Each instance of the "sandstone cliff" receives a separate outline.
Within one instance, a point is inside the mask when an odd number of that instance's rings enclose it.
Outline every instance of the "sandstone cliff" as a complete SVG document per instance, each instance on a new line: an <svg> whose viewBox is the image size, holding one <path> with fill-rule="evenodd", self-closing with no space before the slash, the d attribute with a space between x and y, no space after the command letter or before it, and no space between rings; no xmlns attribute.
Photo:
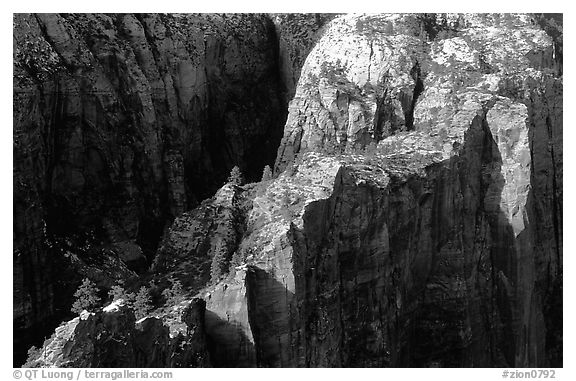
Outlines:
<svg viewBox="0 0 576 381"><path fill-rule="evenodd" d="M205 347L212 366L273 367L438 367L562 367L562 44L560 20L535 15L393 15L340 15L324 25L306 59L300 75L283 78L298 78L276 160L274 179L240 186L229 184L194 209L179 216L163 237L150 276L161 282L174 277L183 283L187 298L202 298L206 304L204 315ZM69 354L56 350L48 365L69 361ZM290 53L282 59L289 63L301 59Z"/></svg>
<svg viewBox="0 0 576 381"><path fill-rule="evenodd" d="M562 294L562 185L562 80L554 39L539 27L536 20L526 15L447 15L425 16L401 15L371 16L346 15L335 19L307 58L293 99L275 167L280 176L267 186L264 195L254 196L245 234L236 254L246 263L231 270L230 278L207 290L207 334L218 342L224 365L247 366L537 366L561 365L562 332L560 315ZM222 320L240 334L222 335Z"/></svg>
<svg viewBox="0 0 576 381"><path fill-rule="evenodd" d="M194 299L184 307L175 309L182 317L171 324L166 325L162 322L168 320L167 316L157 317L147 317L136 321L133 313L119 300L96 313L83 312L80 316L59 326L54 333L44 344L42 348L29 356L26 366L33 367L43 367L47 366L85 368L100 367L204 367L210 364L206 345L204 325L204 310L205 304L202 300Z"/></svg>
<svg viewBox="0 0 576 381"><path fill-rule="evenodd" d="M223 182L231 167L238 164L250 180L258 178L264 164L273 164L285 117L277 60L277 40L272 21L264 15L52 14L15 14L14 19L14 303L14 317L20 338L31 332L42 333L44 324L69 310L69 295L78 282L78 277L94 258L109 257L112 262L122 261L139 273L150 265L166 223L213 193ZM120 273L94 279L101 286L108 287L113 279L126 276ZM70 254L82 263L69 263Z"/></svg>
<svg viewBox="0 0 576 381"><path fill-rule="evenodd" d="M280 71L283 88L283 96L286 105L294 96L297 84L300 76L300 72L309 53L323 34L329 21L334 18L337 14L304 14L293 13L289 14L272 14L271 17L275 25L278 42L279 71Z"/></svg>

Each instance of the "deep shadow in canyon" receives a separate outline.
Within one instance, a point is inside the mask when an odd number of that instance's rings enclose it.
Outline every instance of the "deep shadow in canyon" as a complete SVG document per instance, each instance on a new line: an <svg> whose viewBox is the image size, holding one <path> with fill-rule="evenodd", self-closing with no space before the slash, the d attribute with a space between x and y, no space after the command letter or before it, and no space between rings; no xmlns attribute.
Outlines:
<svg viewBox="0 0 576 381"><path fill-rule="evenodd" d="M274 165L301 67L326 19L311 15L284 19L270 15L42 14L14 16L14 366L21 366L31 345L40 346L58 324L75 316L69 311L74 290L85 276L97 283L103 301L109 288L120 281L132 282L133 289L158 275L165 287L175 274L207 292L187 332L177 339L198 346L197 351L182 350L177 360L167 360L174 349L163 317L144 323L162 339L163 347L155 353L152 339L143 333L137 343L137 363L178 366L194 363L189 356L201 355L195 366L240 367L562 367L562 80L562 36L554 20L540 19L554 43L546 49L529 51L530 67L542 71L542 78L511 76L501 80L489 101L469 119L457 119L447 102L440 112L428 103L443 100L429 91L418 60L409 73L415 84L399 97L407 131L390 131L413 138L410 152L399 143L397 153L376 164L374 152L358 152L366 166L338 152L314 152L320 156L336 156L339 169L327 199L312 195L319 177L307 177L292 190L302 157L318 131L295 134L292 151L302 150L288 177L245 187L232 186L221 200L209 199L225 182L232 166L239 166L247 182L259 182L264 165ZM305 118L293 129L318 128L328 142L332 137L317 122L324 116L303 98L289 112ZM429 127L415 123L429 112L433 117L446 112L464 135L459 144L440 134L444 120ZM377 99L374 126L378 136L386 122L397 117L392 98L387 103ZM430 131L431 145L442 146L444 161L426 161L427 148L414 142ZM528 109L526 124L514 125L506 110L516 101ZM302 222L273 225L302 203ZM251 218L264 229L261 242L248 235L246 225ZM287 203L283 212L249 198L261 196L267 201ZM219 274L211 274L214 256L226 250ZM466 84L453 81L453 101L465 93ZM157 248L167 234L174 244L165 253ZM271 257L255 259L241 243ZM280 183L286 187L273 197L267 191ZM168 229L175 218L192 209L173 229ZM498 101L501 108L492 113L493 126L487 115ZM329 91L319 86L319 94L330 100ZM473 77L492 73L484 67ZM241 217L226 218L232 208ZM528 125L528 139L518 137ZM104 345L97 353L110 357ZM164 303L157 286L155 298Z"/></svg>
<svg viewBox="0 0 576 381"><path fill-rule="evenodd" d="M411 175L406 179L391 179L389 189L359 185L351 171L343 168L337 176L334 194L329 199L311 203L307 208L302 231L294 231L300 246L295 255L296 296L300 307L300 344L305 367L493 367L562 365L562 317L554 311L561 311L561 278L546 265L528 261L533 246L525 240L538 228L527 224L524 231L516 236L507 216L502 209L504 181L502 157L485 117L477 116L471 123L459 155L426 168L426 176ZM530 201L527 205L529 217L536 212ZM542 281L548 282L549 288L539 286Z"/></svg>
<svg viewBox="0 0 576 381"><path fill-rule="evenodd" d="M62 319L70 317L67 307L80 278L89 274L91 258L99 251L112 251L118 256L117 243L129 247L132 258L121 258L139 264L130 268L140 273L152 262L161 236L174 217L212 195L224 183L232 167L239 165L247 182L259 181L264 165L273 165L287 113L279 64L278 38L273 22L264 15L240 15L236 19L220 15L191 16L207 33L172 15L119 15L15 15L15 39L30 39L34 51L27 52L28 43L22 43L23 64L15 68L14 227L15 306L20 311L15 318L14 364L21 364L29 347L42 341ZM107 288L119 275L111 268L97 283ZM70 256L80 259L71 265ZM32 300L20 299L29 294Z"/></svg>

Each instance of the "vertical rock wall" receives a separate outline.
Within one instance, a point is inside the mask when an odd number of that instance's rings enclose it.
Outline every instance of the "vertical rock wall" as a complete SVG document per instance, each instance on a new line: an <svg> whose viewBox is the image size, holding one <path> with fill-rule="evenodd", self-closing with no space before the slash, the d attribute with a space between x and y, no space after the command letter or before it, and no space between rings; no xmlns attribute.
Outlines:
<svg viewBox="0 0 576 381"><path fill-rule="evenodd" d="M276 162L274 179L240 187L227 185L199 207L177 219L166 236L153 269L156 277L181 279L188 292L206 300L205 322L206 342L212 365L232 367L387 367L545 367L562 366L562 113L561 41L554 23L541 27L544 19L528 15L394 15L343 15L332 20L306 60L295 91ZM183 161L173 154L166 160L178 168ZM168 177L175 185L180 177L175 168ZM183 192L176 186L169 194L177 200ZM217 258L217 275L209 274ZM217 64L206 71L218 72Z"/></svg>
<svg viewBox="0 0 576 381"><path fill-rule="evenodd" d="M367 16L349 15L336 18L307 58L289 114L275 169L282 173L266 193L290 179L296 184L300 175L314 183L313 176L304 169L311 165L323 172L317 157L335 157L342 167L332 179L328 198L301 192L299 185L286 186L282 211L270 207L264 215L268 221L282 216L292 221L287 231L264 225L258 238L244 237L245 242L257 245L243 256L253 275L246 277L248 311L260 311L240 324L253 334L257 354L256 365L265 366L541 366L561 364L561 289L562 123L562 82L551 39L529 15L389 15ZM256 196L250 221L262 221L262 199ZM290 259L288 268L263 258ZM225 304L215 302L207 307L228 313ZM285 211L302 204L306 207L293 214ZM272 279L295 279L294 287L284 280L277 283ZM269 235L279 238L269 247Z"/></svg>
<svg viewBox="0 0 576 381"><path fill-rule="evenodd" d="M249 181L260 177L263 166L273 162L285 115L280 88L276 39L273 23L264 15L58 14L15 14L14 19L14 299L16 329L39 333L51 316L65 314L66 304L54 300L54 292L67 299L77 280L68 279L64 271L57 275L53 258L69 252L86 262L78 247L105 248L112 244L118 256L126 258L121 248L132 247L131 253L144 252L150 264L166 222L210 196L222 184L233 165L240 165ZM64 257L58 268L64 269L69 261ZM132 258L141 271L141 259Z"/></svg>

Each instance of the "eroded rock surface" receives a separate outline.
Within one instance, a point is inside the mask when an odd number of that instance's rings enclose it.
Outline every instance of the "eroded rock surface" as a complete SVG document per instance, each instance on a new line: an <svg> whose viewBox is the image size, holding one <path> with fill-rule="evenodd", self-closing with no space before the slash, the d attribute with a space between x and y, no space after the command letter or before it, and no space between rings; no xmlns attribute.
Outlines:
<svg viewBox="0 0 576 381"><path fill-rule="evenodd" d="M278 46L279 68L284 89L284 100L286 105L294 96L297 85L306 57L323 34L329 21L334 18L337 14L304 14L292 13L290 14L275 14L271 15L273 21L275 26L278 40Z"/></svg>
<svg viewBox="0 0 576 381"><path fill-rule="evenodd" d="M332 19L306 59L290 107L273 179L240 187L228 184L197 208L180 216L165 236L154 269L157 279L178 278L186 285L187 294L204 299L206 346L213 366L244 367L562 367L562 85L559 36L542 27L542 19L529 15L467 15L343 15Z"/></svg>
<svg viewBox="0 0 576 381"><path fill-rule="evenodd" d="M273 163L285 116L279 78L277 40L272 22L266 15L58 14L15 14L14 19L14 259L14 317L17 330L42 334L44 324L67 308L53 294L69 295L78 282L56 273L70 266L63 256L64 266L56 266L52 257L70 250L82 260L78 246L98 246L114 252L133 269L140 272L150 265L166 223L214 193L222 184L231 168L238 164L250 181L259 178L263 165Z"/></svg>
<svg viewBox="0 0 576 381"><path fill-rule="evenodd" d="M552 39L528 15L442 15L421 17L410 15L363 16L349 15L335 18L306 60L290 110L276 164L277 179L267 189L279 186L286 197L273 204L286 206L261 213L262 197L255 197L247 225L260 223L257 235L246 234L238 249L245 259L244 270L217 286L218 298L207 302L207 309L241 327L255 348L257 366L539 366L561 363L561 319L555 311L561 310L561 190L562 82L555 59ZM315 184L316 173L330 174L324 196L293 184ZM320 163L332 157L335 161L330 171ZM283 216L288 220L282 225L272 222ZM226 346L234 349L234 339L228 337Z"/></svg>
<svg viewBox="0 0 576 381"><path fill-rule="evenodd" d="M136 321L134 313L119 300L95 313L85 311L78 317L59 326L41 349L28 358L27 367L69 367L80 368L103 367L204 367L210 364L205 338L204 319L205 304L202 300L194 299L182 310L177 323L166 324L166 319L150 316Z"/></svg>

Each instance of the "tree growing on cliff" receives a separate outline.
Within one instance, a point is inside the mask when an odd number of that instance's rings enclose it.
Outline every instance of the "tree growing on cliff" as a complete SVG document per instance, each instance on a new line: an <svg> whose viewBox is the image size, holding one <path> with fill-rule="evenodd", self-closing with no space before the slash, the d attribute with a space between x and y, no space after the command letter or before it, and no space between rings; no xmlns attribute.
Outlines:
<svg viewBox="0 0 576 381"><path fill-rule="evenodd" d="M110 300L115 301L119 299L124 299L124 294L125 296L126 292L122 286L118 284L113 286L112 286L108 293L108 296L112 299Z"/></svg>
<svg viewBox="0 0 576 381"><path fill-rule="evenodd" d="M45 361L46 353L45 346L38 348L36 346L32 346L27 353L27 358L26 362L23 366L23 368L36 368L45 367Z"/></svg>
<svg viewBox="0 0 576 381"><path fill-rule="evenodd" d="M261 180L262 182L271 180L272 178L272 173L271 169L269 165L266 165L263 170L262 178Z"/></svg>
<svg viewBox="0 0 576 381"><path fill-rule="evenodd" d="M75 313L80 314L84 310L90 310L96 307L100 301L98 294L98 289L95 284L88 279L89 278L84 278L81 284L74 294L75 300L72 306L71 311Z"/></svg>
<svg viewBox="0 0 576 381"><path fill-rule="evenodd" d="M129 293L125 290L121 284L117 284L113 286L112 286L107 295L111 298L111 302L121 299L124 301L127 306L131 306L134 301L135 297L135 294L131 292Z"/></svg>
<svg viewBox="0 0 576 381"><path fill-rule="evenodd" d="M212 260L211 267L211 282L217 282L225 275L229 265L228 255L229 253L225 250L218 250L215 254Z"/></svg>
<svg viewBox="0 0 576 381"><path fill-rule="evenodd" d="M134 299L132 305L136 318L140 319L146 316L152 308L150 293L148 287L142 286L139 290Z"/></svg>
<svg viewBox="0 0 576 381"><path fill-rule="evenodd" d="M171 287L166 289L162 291L162 295L166 300L166 305L174 305L179 303L184 297L184 292L182 284L179 280L175 279L170 279Z"/></svg>
<svg viewBox="0 0 576 381"><path fill-rule="evenodd" d="M243 177L240 169L238 166L234 166L231 171L228 178L227 183L237 185L242 185L243 181Z"/></svg>

